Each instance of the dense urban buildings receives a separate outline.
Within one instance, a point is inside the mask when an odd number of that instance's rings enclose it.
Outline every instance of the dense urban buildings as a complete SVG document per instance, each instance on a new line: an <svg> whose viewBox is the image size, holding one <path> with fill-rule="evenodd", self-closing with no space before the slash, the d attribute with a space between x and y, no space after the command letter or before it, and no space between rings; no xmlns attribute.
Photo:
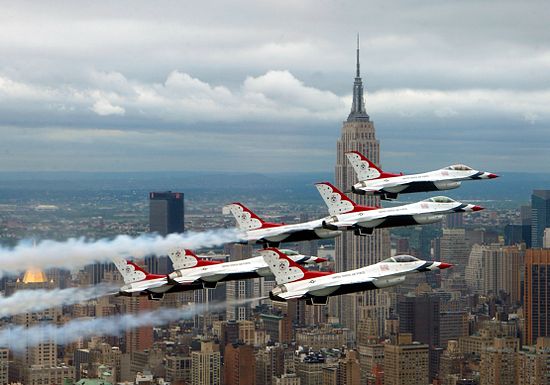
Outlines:
<svg viewBox="0 0 550 385"><path fill-rule="evenodd" d="M214 288L167 294L161 301L150 301L144 297L104 296L36 311L31 310L0 317L0 332L12 327L42 331L51 326L62 328L70 320L125 316L134 318L157 309L177 309L183 317L154 325L121 324L116 332L80 337L63 345L58 337L33 343L30 339L22 341L23 349L0 346L0 385L11 383L44 385L53 384L101 384L180 385L184 384L347 385L390 385L397 384L472 385L491 384L550 385L549 287L550 249L530 248L531 235L549 234L548 222L543 222L547 190L535 190L529 207L522 202L487 202L490 209L470 216L455 213L442 223L379 231L368 237L357 237L350 232L337 239L287 245L291 248L329 259L326 263L307 268L322 270L346 270L377 262L389 255L407 253L428 260L443 260L457 265L443 274L431 272L411 276L398 286L331 299L328 306L306 306L304 302L272 303L266 296L276 283L266 278L221 282ZM163 235L183 231L183 193L148 193L157 187L147 186L130 194L124 184L119 193L102 190L83 193L73 189L62 197L41 193L24 200L22 191L9 201L0 187L0 237L3 246L34 236L38 239L63 239L70 237L111 238L119 234L138 235L152 231ZM326 215L326 208L316 194L296 193L314 180L291 181L276 191L271 181L255 188L251 185L234 193L268 215L269 220L293 223ZM71 271L60 269L29 269L19 276L0 276L1 299L22 292L86 287L95 284L124 285L120 275L110 264L96 263ZM338 143L336 182L345 191L356 179L343 154L347 150L360 150L379 164L380 151L373 124L365 109L358 59L352 108ZM233 189L186 189L191 184L173 183L187 190L186 228L197 231L234 225L219 213ZM257 255L258 245L229 244L196 251L207 259L238 261ZM168 271L170 267L159 263L163 258L147 258L140 263L152 271ZM364 204L379 204L378 200L351 197Z"/></svg>

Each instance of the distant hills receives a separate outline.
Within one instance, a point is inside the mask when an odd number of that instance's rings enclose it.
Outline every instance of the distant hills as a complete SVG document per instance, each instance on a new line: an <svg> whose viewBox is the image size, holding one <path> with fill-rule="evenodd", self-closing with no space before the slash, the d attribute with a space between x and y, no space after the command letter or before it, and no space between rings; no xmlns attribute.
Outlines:
<svg viewBox="0 0 550 385"><path fill-rule="evenodd" d="M192 172L30 172L18 173L4 172L0 173L0 199L16 195L23 196L44 193L49 196L56 195L56 192L91 193L95 195L99 192L131 192L140 196L143 192L168 190L183 191L190 197L202 197L224 195L228 201L236 199L244 199L252 196L257 198L274 199L278 201L295 200L305 201L318 199L318 194L312 183L326 180L333 181L333 173L277 173L271 174L249 173ZM462 187L456 190L442 191L440 195L447 195L456 199L484 201L507 201L512 204L528 203L533 189L550 189L550 173L531 173L501 172L500 178L488 181L475 181L463 183ZM399 198L404 201L423 199L425 194L410 194Z"/></svg>

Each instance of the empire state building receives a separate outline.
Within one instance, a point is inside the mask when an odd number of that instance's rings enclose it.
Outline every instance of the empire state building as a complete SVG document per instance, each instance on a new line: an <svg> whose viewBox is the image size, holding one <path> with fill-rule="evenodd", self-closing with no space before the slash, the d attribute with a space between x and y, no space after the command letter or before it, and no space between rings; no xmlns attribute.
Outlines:
<svg viewBox="0 0 550 385"><path fill-rule="evenodd" d="M337 155L335 171L335 178L336 186L343 191L349 191L351 186L357 182L357 177L346 157L344 152L356 150L363 153L376 164L380 166L380 155L379 142L376 138L374 125L366 111L363 93L363 85L360 72L359 49L359 38L357 44L356 73L353 89L353 100L351 110L347 120L343 122L341 135L337 143ZM390 256L390 248L389 233L387 229L377 230L372 235L358 236L349 231L343 233L341 237L336 238L335 253L336 271L342 271L355 269L378 262ZM338 297L338 301L332 304L332 313L339 318L341 323L355 331L358 321L369 316L383 320L384 305L380 291L376 290L351 294ZM359 204L374 206L379 204L379 198L375 197L356 196L349 196Z"/></svg>

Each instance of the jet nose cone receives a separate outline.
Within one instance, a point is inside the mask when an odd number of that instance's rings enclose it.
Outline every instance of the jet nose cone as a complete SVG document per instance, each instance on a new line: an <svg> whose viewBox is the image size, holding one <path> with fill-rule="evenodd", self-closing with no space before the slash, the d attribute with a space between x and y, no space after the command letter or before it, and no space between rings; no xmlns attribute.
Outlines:
<svg viewBox="0 0 550 385"><path fill-rule="evenodd" d="M492 179L500 177L499 176L499 175L492 173L488 173L487 176L488 179Z"/></svg>
<svg viewBox="0 0 550 385"><path fill-rule="evenodd" d="M472 208L472 211L480 211L485 209L484 207L476 205L475 204Z"/></svg>
<svg viewBox="0 0 550 385"><path fill-rule="evenodd" d="M328 261L328 259L319 257L318 256L315 260L316 263L323 263Z"/></svg>
<svg viewBox="0 0 550 385"><path fill-rule="evenodd" d="M440 261L439 268L440 269L445 269L453 267L454 265L449 263L441 262Z"/></svg>

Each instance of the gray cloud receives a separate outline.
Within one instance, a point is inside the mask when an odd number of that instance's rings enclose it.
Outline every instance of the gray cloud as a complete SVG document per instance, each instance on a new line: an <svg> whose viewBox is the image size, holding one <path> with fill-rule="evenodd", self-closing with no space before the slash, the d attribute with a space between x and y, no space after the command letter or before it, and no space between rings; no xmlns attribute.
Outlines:
<svg viewBox="0 0 550 385"><path fill-rule="evenodd" d="M477 167L521 170L537 161L540 168L550 157L540 152L539 143L550 140L549 126L550 84L550 32L547 27L548 4L542 1L493 3L489 2L331 2L202 2L191 6L178 2L74 3L20 2L3 5L0 14L0 169L61 169L67 165L82 170L166 169L166 164L203 169L223 169L199 149L216 148L231 166L252 171L324 170L333 168L335 140L349 108L354 61L354 34L362 33L362 68L367 89L367 107L381 137L383 165L400 168L402 161L397 154L431 151L429 158L419 156L415 168L448 163L450 149L456 149L462 161ZM249 160L259 153L267 160L265 165ZM515 162L502 162L503 154L516 154Z"/></svg>

